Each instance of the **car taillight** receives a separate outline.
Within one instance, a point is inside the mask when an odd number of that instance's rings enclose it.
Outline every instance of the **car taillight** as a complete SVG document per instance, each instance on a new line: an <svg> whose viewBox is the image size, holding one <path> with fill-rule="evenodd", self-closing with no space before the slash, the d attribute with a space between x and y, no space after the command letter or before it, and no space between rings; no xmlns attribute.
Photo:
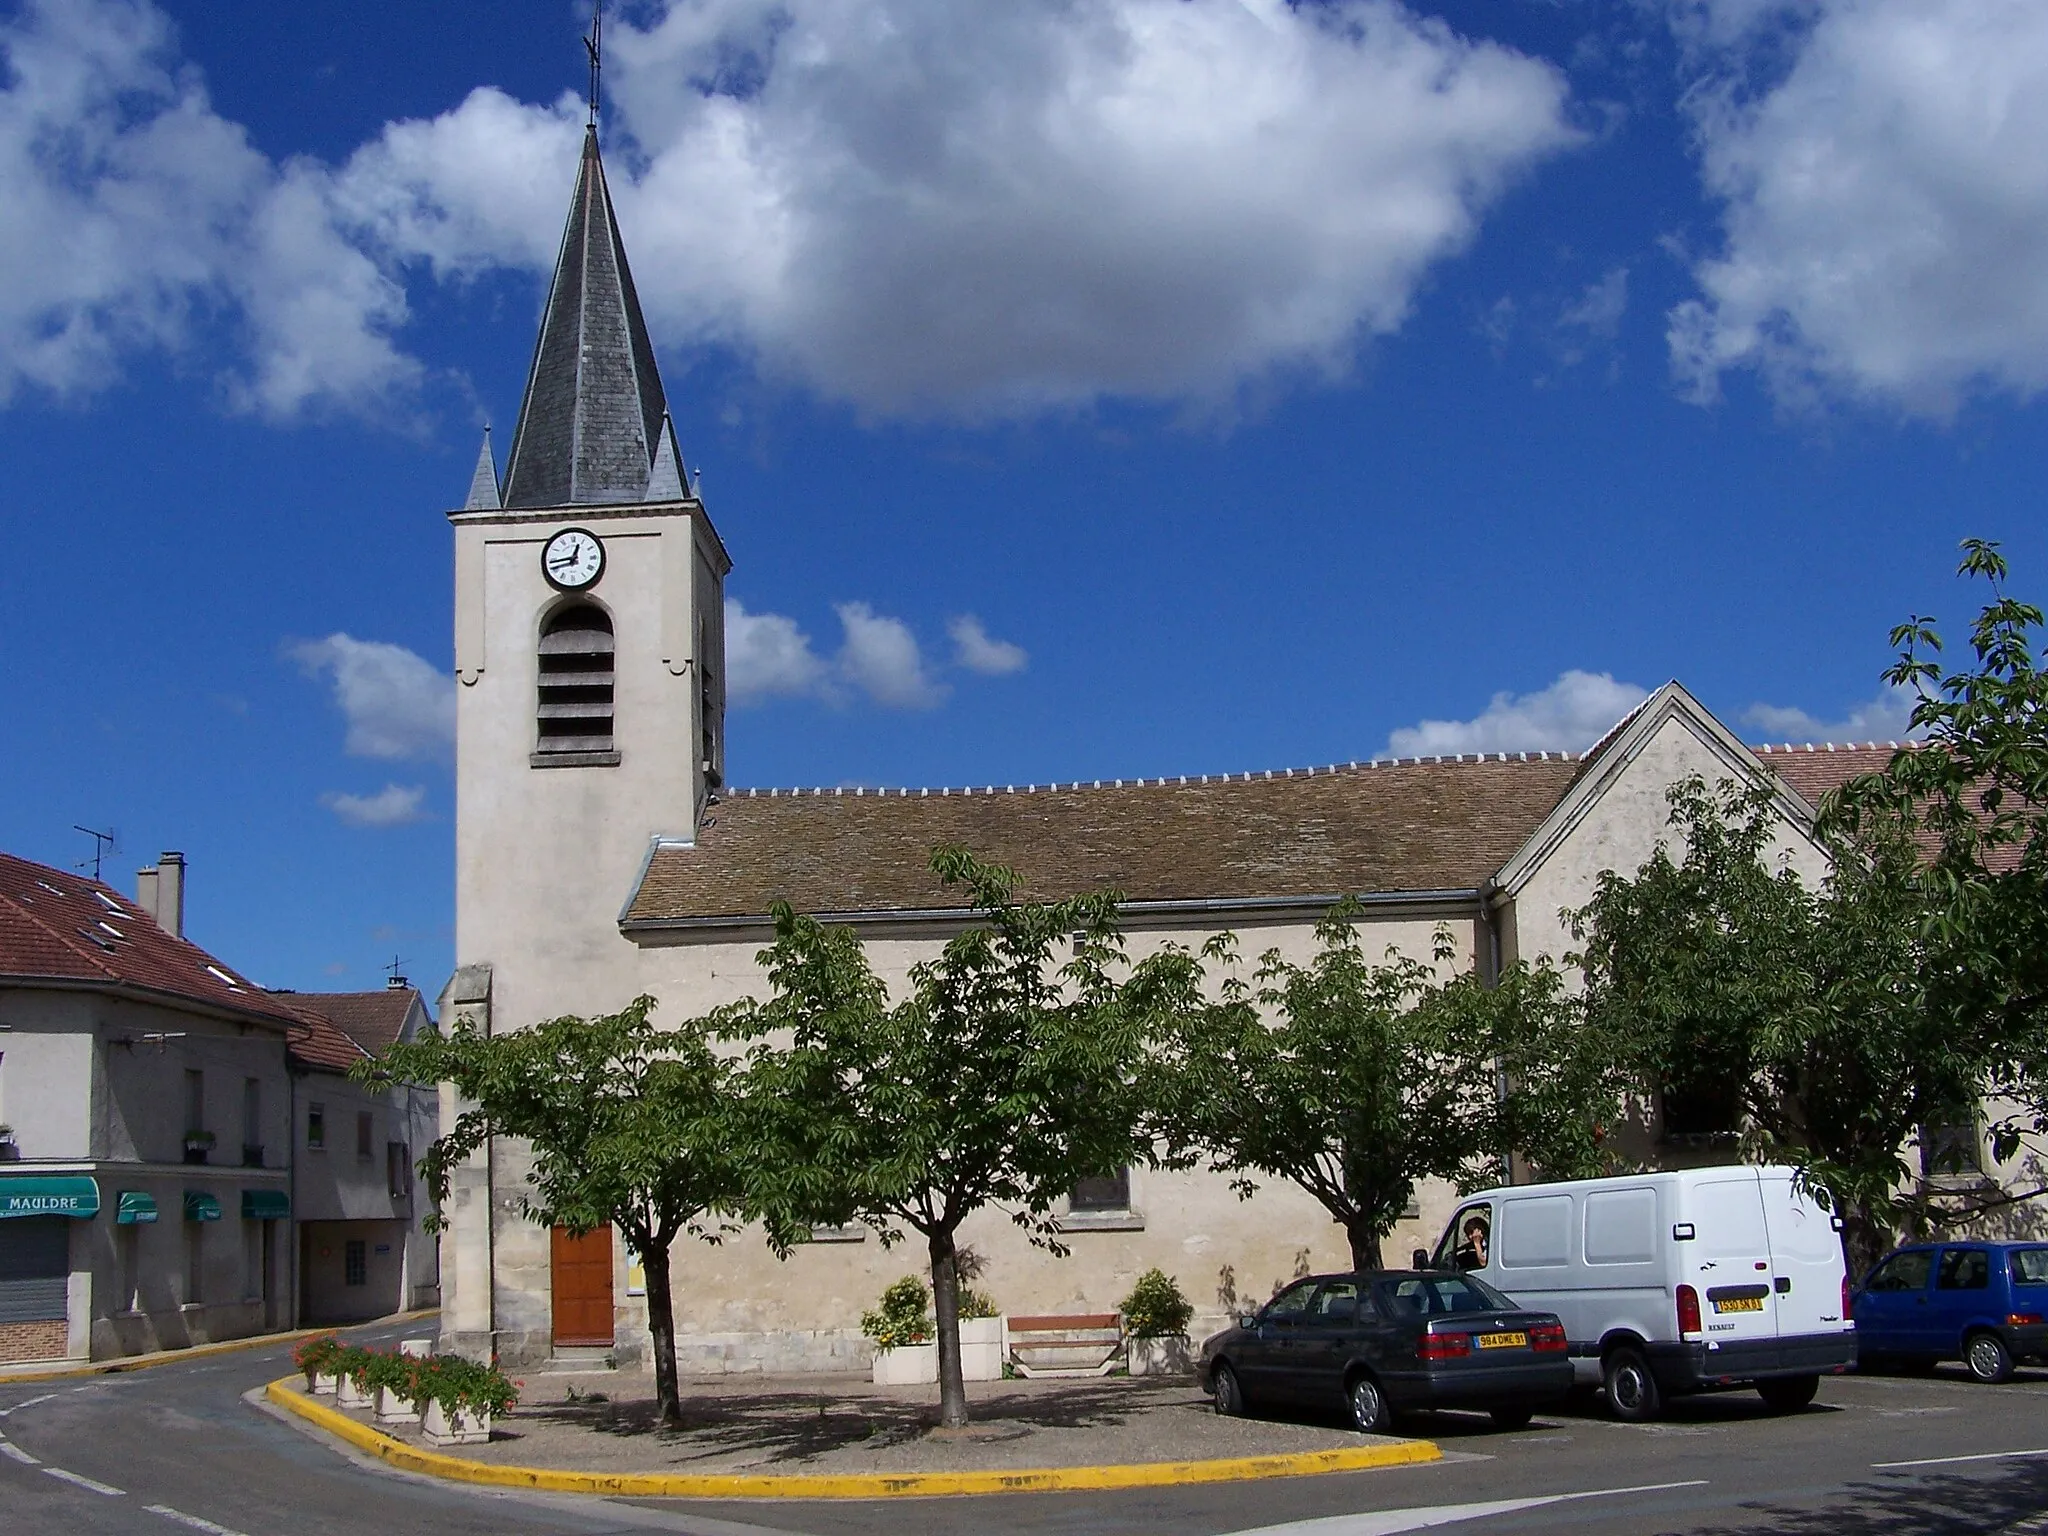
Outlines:
<svg viewBox="0 0 2048 1536"><path fill-rule="evenodd" d="M1529 1343L1532 1350L1550 1352L1564 1351L1567 1347L1566 1330L1559 1324L1542 1324L1529 1328L1528 1333Z"/></svg>
<svg viewBox="0 0 2048 1536"><path fill-rule="evenodd" d="M1852 1311L1852 1298L1850 1281L1845 1274L1841 1284L1841 1310L1840 1315L1845 1321L1850 1318Z"/></svg>
<svg viewBox="0 0 2048 1536"><path fill-rule="evenodd" d="M2041 1314L2012 1313L2007 1315L2006 1320L2007 1326L2035 1326L2041 1324L2042 1318Z"/></svg>
<svg viewBox="0 0 2048 1536"><path fill-rule="evenodd" d="M1469 1334L1459 1333L1432 1334L1423 1335L1418 1347L1419 1358L1426 1360L1440 1360L1464 1357L1471 1353L1471 1340Z"/></svg>
<svg viewBox="0 0 2048 1536"><path fill-rule="evenodd" d="M1676 1303L1678 1326L1681 1335L1702 1332L1702 1317L1698 1293L1692 1285L1682 1284L1677 1288Z"/></svg>

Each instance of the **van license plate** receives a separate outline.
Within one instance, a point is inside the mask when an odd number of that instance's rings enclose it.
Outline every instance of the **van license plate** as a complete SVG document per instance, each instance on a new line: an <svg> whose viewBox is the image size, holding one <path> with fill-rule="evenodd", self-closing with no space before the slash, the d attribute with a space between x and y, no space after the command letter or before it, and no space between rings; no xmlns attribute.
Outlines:
<svg viewBox="0 0 2048 1536"><path fill-rule="evenodd" d="M1712 1303L1715 1313L1748 1313L1761 1312L1763 1308L1763 1299L1759 1297L1732 1297L1714 1299Z"/></svg>
<svg viewBox="0 0 2048 1536"><path fill-rule="evenodd" d="M1474 1341L1477 1348L1484 1349L1515 1347L1527 1347L1528 1337L1525 1332L1513 1331L1481 1334L1475 1336Z"/></svg>

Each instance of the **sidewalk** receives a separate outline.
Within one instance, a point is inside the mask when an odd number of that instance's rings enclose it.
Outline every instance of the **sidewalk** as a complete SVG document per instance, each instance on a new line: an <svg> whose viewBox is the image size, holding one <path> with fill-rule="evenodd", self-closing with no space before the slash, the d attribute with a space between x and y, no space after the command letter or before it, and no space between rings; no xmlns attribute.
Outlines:
<svg viewBox="0 0 2048 1536"><path fill-rule="evenodd" d="M855 1376L741 1377L684 1380L684 1426L671 1430L657 1426L648 1376L607 1373L524 1377L521 1405L497 1421L491 1442L441 1453L426 1445L417 1425L376 1425L367 1412L337 1413L333 1397L306 1398L300 1378L273 1385L272 1400L398 1465L470 1481L587 1491L744 1496L833 1497L1123 1486L1297 1475L1435 1460L1440 1453L1429 1443L1359 1435L1336 1425L1218 1417L1192 1382L1126 1378L969 1383L971 1425L955 1430L936 1428L936 1388L881 1388Z"/></svg>

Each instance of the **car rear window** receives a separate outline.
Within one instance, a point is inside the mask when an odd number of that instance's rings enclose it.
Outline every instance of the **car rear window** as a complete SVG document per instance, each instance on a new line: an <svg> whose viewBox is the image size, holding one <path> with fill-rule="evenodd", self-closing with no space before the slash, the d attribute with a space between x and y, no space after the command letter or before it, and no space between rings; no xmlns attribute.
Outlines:
<svg viewBox="0 0 2048 1536"><path fill-rule="evenodd" d="M2039 1285L2048 1284L2048 1248L2028 1248L2011 1251L2009 1258L2014 1283L2028 1285Z"/></svg>
<svg viewBox="0 0 2048 1536"><path fill-rule="evenodd" d="M1501 1293L1470 1276L1437 1275L1385 1280L1375 1283L1375 1293L1381 1306L1391 1315L1402 1318L1431 1317L1466 1312L1512 1310L1517 1305Z"/></svg>

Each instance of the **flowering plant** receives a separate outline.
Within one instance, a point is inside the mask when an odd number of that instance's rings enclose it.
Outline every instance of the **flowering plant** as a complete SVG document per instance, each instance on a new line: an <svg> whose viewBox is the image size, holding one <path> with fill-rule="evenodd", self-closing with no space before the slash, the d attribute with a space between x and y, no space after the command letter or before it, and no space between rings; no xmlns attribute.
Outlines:
<svg viewBox="0 0 2048 1536"><path fill-rule="evenodd" d="M349 1348L332 1333L307 1338L294 1348L292 1357L295 1367L307 1375L323 1375L336 1374L338 1359Z"/></svg>

